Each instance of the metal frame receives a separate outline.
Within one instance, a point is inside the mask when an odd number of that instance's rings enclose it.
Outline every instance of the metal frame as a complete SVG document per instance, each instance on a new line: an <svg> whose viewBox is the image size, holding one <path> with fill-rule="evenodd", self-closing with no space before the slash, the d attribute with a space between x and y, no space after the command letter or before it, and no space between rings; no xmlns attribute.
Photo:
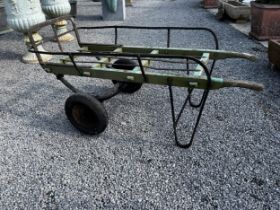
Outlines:
<svg viewBox="0 0 280 210"><path fill-rule="evenodd" d="M255 90L262 90L262 85L250 82L237 80L225 80L211 76L217 60L229 58L241 58L253 61L255 57L251 55L244 53L231 52L219 50L219 46L217 37L213 31L207 28L181 27L155 27L121 26L77 27L73 20L69 17L62 17L50 20L35 26L28 33L33 49L29 49L37 55L39 62L46 72L55 74L60 81L67 87L75 93L82 92L69 83L63 76L66 75L90 77L115 80L124 82L147 83L168 86L171 108L172 119L175 139L176 144L180 147L187 148L191 146L205 106L209 91L213 89L217 89L225 87L238 87L247 88ZM118 44L118 34L121 29L132 29L166 31L166 48L129 47ZM215 50L204 50L180 48L171 48L171 32L180 30L204 31L212 35L215 47ZM188 103L191 107L199 109L194 128L189 142L183 143L178 140L177 129L177 125ZM41 43L35 43L32 34L44 27L50 25L52 26L60 52L46 52L38 51L37 46ZM95 30L97 29L112 29L114 32L114 44L85 43L80 40L79 30ZM78 43L81 48L79 52L64 52L58 37L70 32L74 32ZM187 88L188 94L177 116L175 112L174 101L173 86L182 87ZM116 69L112 68L112 62L119 58L127 58L135 60L138 64L131 72L124 69ZM152 61L186 64L186 68L182 69L166 69L151 67ZM71 21L73 28L62 34L58 35L54 29L54 23L65 19ZM62 55L67 56L61 63L43 62L40 54ZM95 97L102 101L107 100L119 93L118 82L113 88L102 94ZM83 65L85 62L80 62L75 59L82 56L98 58L98 61L90 61L91 67ZM202 89L204 90L198 103L193 102L192 97L194 89ZM169 73L162 73L162 72L167 70L172 71L186 71L188 76L181 76L177 74ZM147 69L162 70L161 73L146 71ZM194 69L190 69L190 64L197 64ZM206 65L210 60L212 63L210 69ZM178 59L185 60L179 62Z"/></svg>

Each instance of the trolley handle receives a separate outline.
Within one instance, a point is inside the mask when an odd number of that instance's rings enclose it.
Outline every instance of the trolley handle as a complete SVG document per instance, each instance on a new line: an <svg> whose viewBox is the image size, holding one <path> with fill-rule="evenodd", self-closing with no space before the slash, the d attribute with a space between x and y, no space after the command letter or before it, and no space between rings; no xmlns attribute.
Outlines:
<svg viewBox="0 0 280 210"><path fill-rule="evenodd" d="M249 89L257 91L263 91L264 87L264 85L260 84L261 83L252 82L241 80L224 80L223 82L223 86L226 87L237 87Z"/></svg>

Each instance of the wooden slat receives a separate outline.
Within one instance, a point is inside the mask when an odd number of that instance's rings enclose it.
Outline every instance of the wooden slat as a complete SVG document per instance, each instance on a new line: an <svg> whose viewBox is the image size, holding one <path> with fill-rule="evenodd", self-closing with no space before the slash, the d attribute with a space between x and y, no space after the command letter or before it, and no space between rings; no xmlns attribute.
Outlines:
<svg viewBox="0 0 280 210"><path fill-rule="evenodd" d="M143 60L141 60L142 64L143 67L146 68L150 66L151 60L147 59ZM149 53L151 54L155 55L153 54L157 54L160 52L157 50L153 50ZM134 72L141 71L140 67L138 66L133 69Z"/></svg>
<svg viewBox="0 0 280 210"><path fill-rule="evenodd" d="M167 48L149 47L129 46L117 45L103 44L81 43L81 47L87 47L88 51L91 52L107 51L111 51L117 47L122 47L124 53L135 53L139 54L143 53L147 53L147 54L153 50L159 50L159 55L167 55L182 56L186 56L201 57L203 53L210 53L210 60L216 59L217 60L221 59L234 58L241 58L246 59L251 61L255 61L256 57L250 54L246 53L242 53L229 51L219 50L202 49L180 48Z"/></svg>
<svg viewBox="0 0 280 210"><path fill-rule="evenodd" d="M143 83L147 83L161 85L170 85L180 87L184 87L202 89L206 89L208 84L208 79L204 76L199 77L191 76L182 76L174 74L169 73L161 74L163 73L147 72L146 75L146 81L142 76L141 72L134 72L120 69L106 68L97 68L81 67L78 72L73 65L69 65L53 63L48 63L45 70L49 73L52 73L56 75L70 75L90 77L128 82ZM238 87L256 90L259 91L263 89L262 85L255 83L246 81L224 80L220 78L211 77L211 85L210 89L217 89L227 87Z"/></svg>
<svg viewBox="0 0 280 210"><path fill-rule="evenodd" d="M147 72L145 73L147 80L144 81L141 71L134 72L132 71L128 71L123 69L103 68L98 68L80 67L78 72L73 65L69 64L67 65L63 64L51 63L47 63L47 72L52 73L56 75L65 75L80 76L97 78L104 79L115 80L127 82L143 83L147 83L161 85L167 85L169 84L174 86L183 87L197 88L204 89L207 87L207 79L200 77L199 78L191 76L186 77L168 73L165 74L153 72Z"/></svg>
<svg viewBox="0 0 280 210"><path fill-rule="evenodd" d="M101 63L107 63L111 62L111 58L103 57L105 58L102 58L98 61ZM71 62L72 62L69 57L64 58L60 59L60 62L64 64ZM121 48L116 48L111 52L115 52L120 53L122 52L122 48L120 47ZM96 64L92 67L97 67L97 68L106 66L104 64L100 64L98 63ZM82 47L84 48L79 49L80 52L88 52L87 47Z"/></svg>
<svg viewBox="0 0 280 210"><path fill-rule="evenodd" d="M112 58L108 57L103 57L98 61L101 63L97 63L93 65L93 68L102 68L107 66L105 65L111 63L113 63L115 59L113 60ZM122 53L120 52L122 52L122 48L117 48L112 51L114 52ZM102 64L105 63L106 63L106 64Z"/></svg>
<svg viewBox="0 0 280 210"><path fill-rule="evenodd" d="M123 47L123 52L126 53L135 53L139 54L143 53L148 53L152 50L159 50L159 55L163 55L182 56L186 56L201 57L203 53L209 53L210 55L209 59L214 60L212 59L220 60L218 59L237 58L241 58L246 59L251 61L255 61L256 57L250 54L246 53L242 53L229 51L219 50L200 49L180 48L160 48L144 47L127 46Z"/></svg>
<svg viewBox="0 0 280 210"><path fill-rule="evenodd" d="M122 45L118 45L104 44L87 43L81 43L80 46L82 47L80 48L88 51L82 51L85 52L96 52L109 51L113 51L114 49L122 47Z"/></svg>

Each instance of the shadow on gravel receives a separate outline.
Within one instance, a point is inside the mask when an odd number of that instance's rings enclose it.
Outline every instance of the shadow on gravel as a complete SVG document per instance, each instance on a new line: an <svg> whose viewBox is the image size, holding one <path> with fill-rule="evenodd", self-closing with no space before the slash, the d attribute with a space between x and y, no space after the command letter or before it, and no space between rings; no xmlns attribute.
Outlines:
<svg viewBox="0 0 280 210"><path fill-rule="evenodd" d="M197 9L205 10L202 5L202 2L196 2L192 4L191 3L191 8L189 5L188 8Z"/></svg>
<svg viewBox="0 0 280 210"><path fill-rule="evenodd" d="M23 44L23 39L24 37L22 33L14 31L11 31L11 32L4 34L0 35L0 41L7 40L7 41L11 41L22 42ZM9 45L8 43L10 42L7 42L7 45Z"/></svg>
<svg viewBox="0 0 280 210"><path fill-rule="evenodd" d="M64 101L61 101L61 95L67 95L67 89L63 88L55 88L51 86L45 85L41 85L38 83L30 83L29 87L24 87L24 90L18 93L14 93L8 97L8 100L1 101L0 106L0 111L13 115L23 120L24 124L29 127L33 127L48 132L48 131L72 135L76 132L75 128L71 129L71 124L68 122L64 113ZM49 90L54 90L53 92L49 92ZM49 93L45 94L47 90Z"/></svg>
<svg viewBox="0 0 280 210"><path fill-rule="evenodd" d="M0 49L0 61L3 60L21 60L22 55L23 54L19 53L12 51L7 51Z"/></svg>
<svg viewBox="0 0 280 210"><path fill-rule="evenodd" d="M27 124L42 131L49 132L53 132L62 134L67 136L71 136L75 135L80 132L76 130L70 123L66 118L63 107L62 106L60 110L57 110L59 113L55 115L50 116L42 115L44 114L33 113L33 117L37 120L32 120Z"/></svg>
<svg viewBox="0 0 280 210"><path fill-rule="evenodd" d="M77 18L78 21L103 21L102 16L100 15L78 15Z"/></svg>

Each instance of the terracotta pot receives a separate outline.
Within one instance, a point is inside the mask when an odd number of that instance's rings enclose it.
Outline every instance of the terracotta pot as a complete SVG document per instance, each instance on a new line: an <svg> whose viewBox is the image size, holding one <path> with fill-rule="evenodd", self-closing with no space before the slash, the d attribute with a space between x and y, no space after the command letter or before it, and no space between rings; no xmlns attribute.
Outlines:
<svg viewBox="0 0 280 210"><path fill-rule="evenodd" d="M203 8L207 9L214 8L218 8L219 4L219 0L203 0L202 3Z"/></svg>
<svg viewBox="0 0 280 210"><path fill-rule="evenodd" d="M251 30L250 35L254 37L259 40L278 39L280 39L280 4L278 5L261 4L259 3L251 2Z"/></svg>
<svg viewBox="0 0 280 210"><path fill-rule="evenodd" d="M280 39L278 40L269 40L268 49L268 56L270 63L271 63L276 66L279 70L280 68Z"/></svg>

